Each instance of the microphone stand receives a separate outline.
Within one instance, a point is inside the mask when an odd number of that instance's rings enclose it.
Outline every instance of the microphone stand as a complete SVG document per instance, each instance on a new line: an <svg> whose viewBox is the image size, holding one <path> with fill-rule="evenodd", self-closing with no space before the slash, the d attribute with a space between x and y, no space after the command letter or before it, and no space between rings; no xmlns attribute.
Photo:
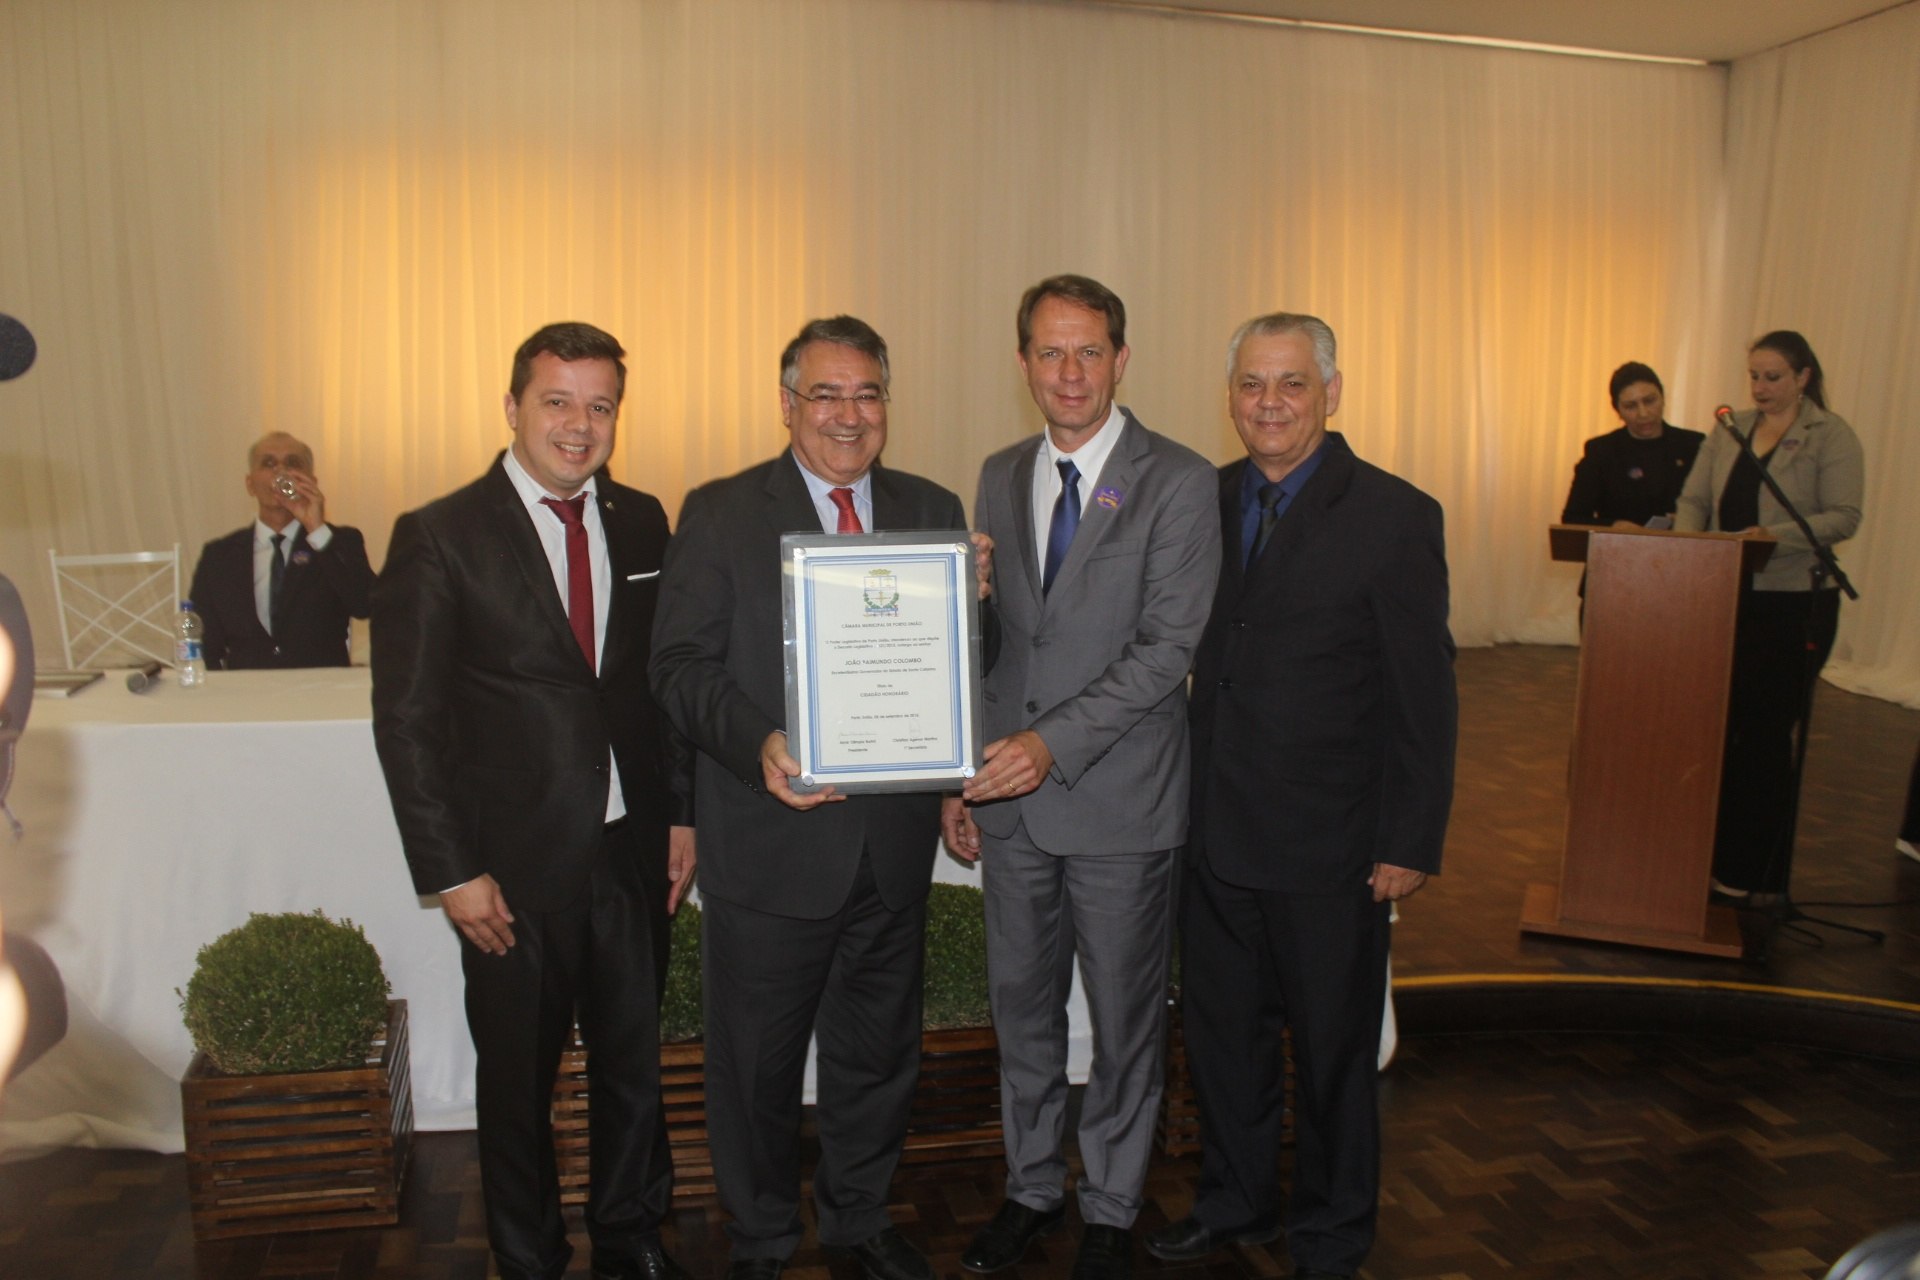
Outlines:
<svg viewBox="0 0 1920 1280"><path fill-rule="evenodd" d="M1736 441L1744 458L1757 470L1767 490L1795 524L1815 554L1815 562L1811 569L1808 611L1803 634L1803 674L1800 713L1793 754L1791 795L1785 831L1768 864L1769 873L1784 851L1787 858L1787 885L1778 902L1765 908L1768 928L1757 946L1756 962L1766 960L1773 934L1783 929L1816 946L1823 941L1806 926L1816 926L1863 936L1876 944L1884 943L1885 932L1810 915L1794 904L1791 892L1791 853L1797 838L1797 826L1816 684L1818 649L1815 638L1815 614L1824 582L1830 577L1850 600L1859 597L1830 547L1816 537L1810 525L1752 449L1749 437L1740 434L1730 411L1716 415L1717 424Z"/></svg>

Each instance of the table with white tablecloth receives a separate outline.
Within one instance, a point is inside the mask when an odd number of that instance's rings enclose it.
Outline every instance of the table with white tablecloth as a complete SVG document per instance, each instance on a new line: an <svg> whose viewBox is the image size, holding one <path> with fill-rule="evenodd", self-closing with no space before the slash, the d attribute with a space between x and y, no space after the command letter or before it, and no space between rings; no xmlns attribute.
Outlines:
<svg viewBox="0 0 1920 1280"><path fill-rule="evenodd" d="M468 1128L473 1124L473 1053L464 1018L458 940L434 899L415 897L371 740L369 671L344 669L211 673L205 689L182 690L168 673L151 691L134 695L116 673L66 699L37 699L21 744L12 804L27 833L9 849L0 841L0 898L7 928L38 939L58 964L67 986L71 1023L66 1039L9 1085L0 1102L0 1152L23 1153L64 1144L182 1150L178 1081L193 1052L178 1006L199 948L258 912L319 910L359 923L380 954L395 995L409 1000L413 1092L421 1129ZM1074 991L1072 1073L1082 1079L1090 1047L1084 1003ZM974 869L937 854L937 879L977 883Z"/></svg>
<svg viewBox="0 0 1920 1280"><path fill-rule="evenodd" d="M193 1052L178 1005L200 947L259 912L319 910L360 924L381 956L395 995L409 999L415 1108L422 1128L466 1127L472 1124L472 1051L464 1025L457 941L433 899L419 900L411 887L371 740L369 672L363 668L211 673L204 689L181 689L169 673L148 693L131 694L118 672L66 699L37 698L20 749L11 806L27 830L21 842L0 852L0 894L8 926L38 939L58 965L67 986L71 1022L66 1039L10 1085L0 1105L0 1150L91 1144L177 1151L182 1147L178 1082Z"/></svg>

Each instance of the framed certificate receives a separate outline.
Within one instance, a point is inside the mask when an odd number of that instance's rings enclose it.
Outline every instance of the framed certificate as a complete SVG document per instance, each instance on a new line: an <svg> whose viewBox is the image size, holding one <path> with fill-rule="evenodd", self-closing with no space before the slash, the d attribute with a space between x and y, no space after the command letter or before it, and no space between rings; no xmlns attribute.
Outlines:
<svg viewBox="0 0 1920 1280"><path fill-rule="evenodd" d="M790 534L782 536L788 748L802 768L790 785L803 794L830 784L838 793L956 790L980 765L980 645L972 546L966 531L916 531L852 535Z"/></svg>

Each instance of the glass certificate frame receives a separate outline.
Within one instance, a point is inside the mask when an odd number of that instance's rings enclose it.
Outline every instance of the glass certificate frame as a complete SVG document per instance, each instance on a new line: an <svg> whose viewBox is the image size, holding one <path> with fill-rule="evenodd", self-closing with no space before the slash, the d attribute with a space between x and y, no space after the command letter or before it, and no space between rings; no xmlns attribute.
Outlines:
<svg viewBox="0 0 1920 1280"><path fill-rule="evenodd" d="M802 767L792 790L807 794L829 784L839 793L957 790L980 766L981 654L973 548L966 530L838 534L785 534L781 539L788 749Z"/></svg>

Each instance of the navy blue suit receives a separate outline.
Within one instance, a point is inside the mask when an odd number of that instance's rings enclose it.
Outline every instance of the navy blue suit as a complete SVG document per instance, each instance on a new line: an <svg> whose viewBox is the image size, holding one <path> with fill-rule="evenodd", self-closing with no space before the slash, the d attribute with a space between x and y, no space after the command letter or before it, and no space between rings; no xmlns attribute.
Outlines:
<svg viewBox="0 0 1920 1280"><path fill-rule="evenodd" d="M1376 1059L1386 984L1389 903L1374 903L1367 881L1376 863L1436 873L1450 807L1457 712L1441 508L1418 489L1356 458L1341 435L1328 433L1322 459L1249 567L1242 551L1242 460L1222 468L1220 486L1224 566L1195 667L1192 696L1193 808L1181 914L1185 1030L1202 1120L1203 1162L1192 1215L1216 1232L1272 1223L1281 1211L1277 1161L1283 1118L1282 1034L1289 1031L1296 1073L1294 1177L1285 1220L1293 1265L1341 1274L1356 1274L1373 1240L1380 1173Z"/></svg>

